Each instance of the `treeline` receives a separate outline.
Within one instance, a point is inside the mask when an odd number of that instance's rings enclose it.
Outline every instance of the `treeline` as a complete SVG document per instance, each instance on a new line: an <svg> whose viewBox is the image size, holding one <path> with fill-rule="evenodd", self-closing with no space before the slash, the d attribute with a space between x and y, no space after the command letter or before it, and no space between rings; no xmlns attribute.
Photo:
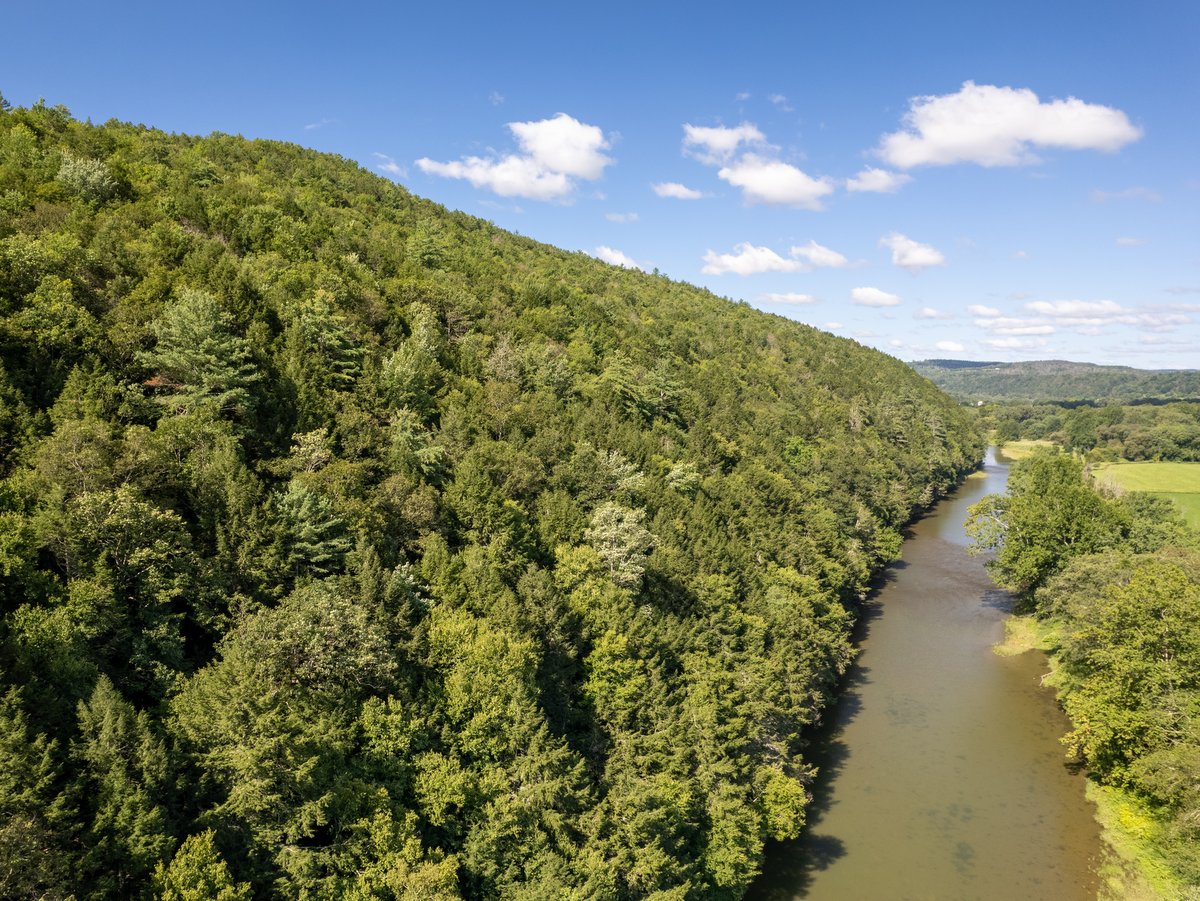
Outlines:
<svg viewBox="0 0 1200 901"><path fill-rule="evenodd" d="M1056 404L992 404L979 408L981 427L994 432L997 441L1002 442L1021 439L1050 440L1070 450L1086 454L1090 462L1109 462L1117 460L1144 461L1200 461L1200 403L1171 402L1159 404L1080 406L1068 407Z"/></svg>
<svg viewBox="0 0 1200 901"><path fill-rule="evenodd" d="M1133 793L1148 804L1156 819L1149 840L1161 851L1179 885L1200 897L1200 535L1187 529L1169 501L1136 492L1113 498L1096 491L1085 477L1084 464L1072 455L1044 453L1013 465L1007 496L991 495L972 508L968 529L979 548L997 552L989 566L999 584L1016 591L1027 609L1049 624L1055 638L1059 696L1075 728L1064 740L1070 753L1085 761L1095 778Z"/></svg>
<svg viewBox="0 0 1200 901"><path fill-rule="evenodd" d="M44 104L0 112L0 897L737 898L757 872L766 840L796 835L807 803L806 737L850 658L849 625L873 574L898 552L901 525L975 466L983 448L965 413L900 363L852 343L657 276L628 272L521 238L422 200L345 160L283 144L220 135L192 138L114 122L96 128Z"/></svg>
<svg viewBox="0 0 1200 901"><path fill-rule="evenodd" d="M913 368L955 397L968 402L990 402L1128 404L1166 400L1200 400L1200 370L1144 370L1121 366L1108 366L1057 360L1004 363L951 360L928 360L912 363Z"/></svg>

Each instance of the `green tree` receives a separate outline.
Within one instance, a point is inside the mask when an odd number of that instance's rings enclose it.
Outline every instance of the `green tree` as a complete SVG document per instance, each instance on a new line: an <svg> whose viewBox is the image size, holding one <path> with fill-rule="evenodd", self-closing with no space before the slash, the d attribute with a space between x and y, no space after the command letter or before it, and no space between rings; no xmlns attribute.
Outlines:
<svg viewBox="0 0 1200 901"><path fill-rule="evenodd" d="M966 528L977 552L996 550L996 557L987 564L1000 584L1026 595L1033 592L1071 557L1091 553L1116 545L1122 538L1123 521L1117 510L1088 486L1083 479L1082 463L1066 455L1039 455L1017 464L1010 474L1008 496L990 495L972 507Z"/></svg>
<svg viewBox="0 0 1200 901"><path fill-rule="evenodd" d="M164 406L177 413L209 409L221 415L239 415L247 412L251 404L250 386L260 378L244 339L233 331L231 320L209 292L192 288L182 288L151 328L157 342L153 350L141 353L138 360L154 374L149 384L161 393L159 399Z"/></svg>
<svg viewBox="0 0 1200 901"><path fill-rule="evenodd" d="M252 894L248 883L235 883L226 863L216 846L214 831L210 829L188 837L181 845L169 864L159 863L153 877L153 887L158 901L250 901Z"/></svg>
<svg viewBox="0 0 1200 901"><path fill-rule="evenodd" d="M644 511L625 507L616 503L607 503L596 509L593 514L589 528L585 531L585 537L595 549L607 567L611 579L619 586L636 590L642 582L649 553L654 545L655 537L642 526L645 516Z"/></svg>

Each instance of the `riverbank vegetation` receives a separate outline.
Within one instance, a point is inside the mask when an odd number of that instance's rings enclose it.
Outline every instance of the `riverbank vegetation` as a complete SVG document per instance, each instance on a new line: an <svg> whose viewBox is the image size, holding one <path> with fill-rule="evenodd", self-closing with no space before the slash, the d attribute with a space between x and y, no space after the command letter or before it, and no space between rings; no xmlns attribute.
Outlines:
<svg viewBox="0 0 1200 901"><path fill-rule="evenodd" d="M1044 453L1013 465L1007 496L992 495L973 507L968 529L978 549L996 552L989 566L998 583L1017 592L1024 608L1043 622L1024 629L1024 640L1045 642L1054 657L1056 689L1074 728L1064 739L1069 754L1085 762L1096 780L1111 789L1110 805L1118 811L1144 811L1129 845L1149 847L1147 875L1169 897L1200 897L1200 535L1186 525L1169 501L1140 492L1112 495L1086 478L1083 461L1071 455ZM1132 819L1111 815L1109 826Z"/></svg>
<svg viewBox="0 0 1200 901"><path fill-rule="evenodd" d="M740 896L758 869L765 841L797 834L807 805L806 737L851 657L850 624L873 575L899 552L901 526L978 464L983 448L967 414L898 360L657 275L628 271L530 241L420 199L345 160L274 142L180 136L114 122L96 127L42 104L0 111L0 854L0 897L716 898Z"/></svg>

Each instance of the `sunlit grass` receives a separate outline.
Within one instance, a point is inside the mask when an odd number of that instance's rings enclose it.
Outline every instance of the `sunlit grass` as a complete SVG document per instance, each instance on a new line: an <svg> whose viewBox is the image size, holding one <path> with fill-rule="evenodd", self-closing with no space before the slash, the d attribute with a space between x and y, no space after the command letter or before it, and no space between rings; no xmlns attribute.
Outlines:
<svg viewBox="0 0 1200 901"><path fill-rule="evenodd" d="M1093 474L1097 481L1128 491L1145 491L1172 500L1179 508L1191 527L1200 529L1200 463L1166 462L1138 462L1128 463L1100 464L1093 468Z"/></svg>
<svg viewBox="0 0 1200 901"><path fill-rule="evenodd" d="M1004 443L997 448L997 458L1010 462L1025 459L1041 451L1052 450L1058 447L1054 442L1043 440L1017 440Z"/></svg>

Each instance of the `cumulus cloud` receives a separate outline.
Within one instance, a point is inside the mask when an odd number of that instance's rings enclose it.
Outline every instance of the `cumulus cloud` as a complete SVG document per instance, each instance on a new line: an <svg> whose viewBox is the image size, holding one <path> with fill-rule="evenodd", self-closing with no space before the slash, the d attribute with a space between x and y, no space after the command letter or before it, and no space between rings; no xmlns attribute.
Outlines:
<svg viewBox="0 0 1200 901"><path fill-rule="evenodd" d="M1042 102L1032 90L977 84L967 81L957 93L913 98L902 122L902 130L883 136L876 152L888 164L903 169L926 165L945 165L968 162L986 166L1010 166L1037 162L1033 148L1089 149L1112 152L1141 137L1143 131L1131 123L1123 111L1073 98Z"/></svg>
<svg viewBox="0 0 1200 901"><path fill-rule="evenodd" d="M787 293L767 293L760 295L761 299L768 302L784 304L799 305L810 304L818 302L818 298L812 295L800 293L789 292Z"/></svg>
<svg viewBox="0 0 1200 901"><path fill-rule="evenodd" d="M954 315L950 313L938 310L928 306L920 309L915 318L927 320L936 320L953 319Z"/></svg>
<svg viewBox="0 0 1200 901"><path fill-rule="evenodd" d="M1043 338L1031 338L1005 337L1001 338L985 339L983 343L988 346L996 349L1013 350L1035 350L1046 346L1049 342Z"/></svg>
<svg viewBox="0 0 1200 901"><path fill-rule="evenodd" d="M418 159L415 164L424 172L442 177L466 180L476 187L488 189L501 196L518 196L541 200L564 200L572 194L576 186L575 179L596 180L614 160L602 153L610 144L599 127L583 123L564 113L559 113L552 119L507 123L522 153L486 157L470 156L458 161L440 162L427 158Z"/></svg>
<svg viewBox="0 0 1200 901"><path fill-rule="evenodd" d="M1044 320L1013 317L984 317L975 319L976 325L996 335L1020 336L1053 334L1056 330L1055 326Z"/></svg>
<svg viewBox="0 0 1200 901"><path fill-rule="evenodd" d="M1025 304L1025 308L1033 312L1048 316L1063 317L1107 317L1117 315L1123 312L1123 308L1115 302L1110 300L1091 301L1071 300L1058 300L1056 301L1036 301Z"/></svg>
<svg viewBox="0 0 1200 901"><path fill-rule="evenodd" d="M912 177L903 173L896 173L878 168L868 167L860 172L854 177L846 181L846 187L849 192L894 193L907 183L912 181Z"/></svg>
<svg viewBox="0 0 1200 901"><path fill-rule="evenodd" d="M1000 316L1000 310L990 307L977 304L968 306L968 311L972 316L989 317Z"/></svg>
<svg viewBox="0 0 1200 901"><path fill-rule="evenodd" d="M784 271L795 272L810 271L815 268L842 268L851 264L845 256L829 248L810 241L807 245L795 246L789 249L789 260L769 248L756 246L746 241L736 245L732 254L718 254L710 248L703 257L705 264L702 271L707 274L735 273L741 275L749 275L772 271Z"/></svg>
<svg viewBox="0 0 1200 901"><path fill-rule="evenodd" d="M612 163L612 159L600 152L610 146L599 127L583 123L564 113L558 113L555 117L546 120L508 123L509 127L522 150L544 169L593 181L600 177L605 167Z"/></svg>
<svg viewBox="0 0 1200 901"><path fill-rule="evenodd" d="M747 241L736 245L732 254L718 254L712 250L707 250L703 257L704 265L701 271L706 274L719 274L732 273L745 276L773 271L793 272L806 270L807 266L801 261L784 258L769 248L756 246Z"/></svg>
<svg viewBox="0 0 1200 901"><path fill-rule="evenodd" d="M684 151L705 163L716 165L729 160L738 150L741 145L756 145L765 144L765 135L752 123L744 122L734 127L707 127L684 124Z"/></svg>
<svg viewBox="0 0 1200 901"><path fill-rule="evenodd" d="M892 263L915 274L926 268L945 265L945 259L942 253L930 245L919 243L899 233L893 233L880 238L880 245L892 249Z"/></svg>
<svg viewBox="0 0 1200 901"><path fill-rule="evenodd" d="M639 214L635 212L621 213L611 212L604 215L608 221L619 223L625 223L636 222L639 218Z"/></svg>
<svg viewBox="0 0 1200 901"><path fill-rule="evenodd" d="M961 342L945 340L936 343L936 349L940 351L954 353L962 353L966 349Z"/></svg>
<svg viewBox="0 0 1200 901"><path fill-rule="evenodd" d="M788 112L795 111L785 94L775 93L768 96L768 100L783 111Z"/></svg>
<svg viewBox="0 0 1200 901"><path fill-rule="evenodd" d="M810 266L820 268L843 268L850 265L849 260L842 254L810 240L807 245L792 247L789 252L793 258L800 258L806 261Z"/></svg>
<svg viewBox="0 0 1200 901"><path fill-rule="evenodd" d="M1016 338L1054 334L1061 329L1068 329L1078 334L1092 336L1104 334L1116 326L1130 326L1144 332L1168 333L1193 321L1187 311L1158 307L1129 308L1107 299L1091 301L1072 300L1034 301L1024 305L1025 310L1034 315L1026 317L1002 316L992 308L973 306L970 311L976 315L975 325L997 337Z"/></svg>
<svg viewBox="0 0 1200 901"><path fill-rule="evenodd" d="M376 163L376 168L388 174L398 177L403 177L407 175L406 169L400 165L391 157L385 154L376 152L371 155L381 162Z"/></svg>
<svg viewBox="0 0 1200 901"><path fill-rule="evenodd" d="M897 295L886 292L874 287L858 287L851 290L851 297L854 303L864 306L875 307L888 307L897 305L901 303L901 298Z"/></svg>
<svg viewBox="0 0 1200 901"><path fill-rule="evenodd" d="M687 200L693 200L702 198L704 193L675 182L663 182L650 185L656 195L660 197Z"/></svg>
<svg viewBox="0 0 1200 901"><path fill-rule="evenodd" d="M635 269L643 269L646 268L621 251L607 246L602 245L596 248L593 255L605 262L614 265L626 268Z"/></svg>
<svg viewBox="0 0 1200 901"><path fill-rule="evenodd" d="M470 156L461 161L439 162L426 158L418 159L415 164L425 173L442 177L467 180L476 188L484 188L504 197L518 196L538 200L566 199L574 189L574 182L563 173L545 171L529 158L510 155L498 160Z"/></svg>
<svg viewBox="0 0 1200 901"><path fill-rule="evenodd" d="M827 178L813 178L795 166L755 154L749 153L717 171L718 177L731 184L742 189L745 200L749 203L792 206L816 211L823 208L822 199L833 192L834 188L831 180Z"/></svg>

